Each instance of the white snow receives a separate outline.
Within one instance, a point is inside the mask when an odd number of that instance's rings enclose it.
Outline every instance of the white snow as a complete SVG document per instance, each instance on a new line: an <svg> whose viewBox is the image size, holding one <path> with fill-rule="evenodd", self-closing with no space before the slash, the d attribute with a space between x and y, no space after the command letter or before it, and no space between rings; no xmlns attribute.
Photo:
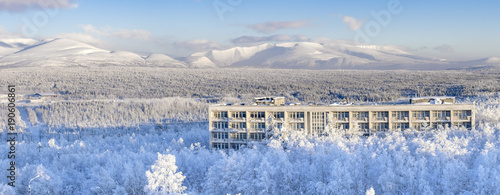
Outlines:
<svg viewBox="0 0 500 195"><path fill-rule="evenodd" d="M222 50L215 50L193 53L182 61L174 59L164 54L152 54L147 57L143 57L135 53L126 51L110 51L72 40L57 38L38 41L32 39L12 38L10 39L0 39L0 67L54 66L139 66L160 67L193 68L240 67L311 69L414 69L425 70L446 69L500 63L500 58L494 57L468 61L450 61L434 58L414 55L403 50L399 46L381 45L357 45L348 41L344 41L321 39L316 42L289 42L273 44L266 43L254 46L242 47L234 47Z"/></svg>

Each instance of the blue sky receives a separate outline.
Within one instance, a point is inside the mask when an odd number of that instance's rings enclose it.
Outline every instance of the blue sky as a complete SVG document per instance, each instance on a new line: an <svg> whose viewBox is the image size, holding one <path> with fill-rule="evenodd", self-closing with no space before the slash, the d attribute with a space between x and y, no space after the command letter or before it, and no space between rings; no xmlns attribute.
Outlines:
<svg viewBox="0 0 500 195"><path fill-rule="evenodd" d="M265 42L312 41L324 38L357 41L364 44L396 45L411 53L460 60L499 56L500 34L500 1L426 1L396 0L366 1L319 1L277 0L273 1L251 0L152 0L145 1L119 0L0 0L0 36L25 36L40 39L56 37L70 38L110 50L125 50L148 53L164 53L175 57L184 56L197 51L259 44ZM26 33L23 29L34 26L35 32ZM377 20L377 13L391 18L381 17L383 21ZM359 39L361 33L369 39ZM59 9L53 9L55 4Z"/></svg>

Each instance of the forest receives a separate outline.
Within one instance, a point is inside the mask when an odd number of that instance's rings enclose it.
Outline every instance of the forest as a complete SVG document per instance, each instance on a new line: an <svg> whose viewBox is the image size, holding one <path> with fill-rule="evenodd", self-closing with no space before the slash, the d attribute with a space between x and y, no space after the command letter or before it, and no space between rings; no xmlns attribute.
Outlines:
<svg viewBox="0 0 500 195"><path fill-rule="evenodd" d="M443 95L464 97L478 95L484 93L500 91L500 70L496 69L429 71L419 71L397 70L390 71L320 70L252 69L183 69L127 67L117 68L106 67L98 68L67 68L48 67L44 68L5 69L0 80L0 92L6 89L7 83L15 82L19 89L20 93L29 94L49 92L57 93L61 99L84 99L88 100L103 99L117 99L136 98L143 99L173 97L202 98L213 102L225 97L233 97L247 101L256 96L285 96L290 102L319 102L330 103L348 98L354 101L365 101L374 102L398 99L402 97Z"/></svg>
<svg viewBox="0 0 500 195"><path fill-rule="evenodd" d="M196 70L174 69L149 70L140 68L129 70L81 69L44 70L7 70L8 76L0 78L2 84L16 79L20 95L47 92L59 93L58 97L42 102L19 101L16 113L18 123L19 139L16 151L17 179L15 188L8 186L5 178L0 181L0 194L49 194L366 194L500 194L500 119L499 74L492 71L444 71L440 72L382 71L332 71L252 70L224 69ZM375 102L410 97L416 94L425 95L456 95L459 103L476 103L476 124L473 130L443 128L420 131L409 130L381 132L368 137L355 132L334 129L329 136L312 136L297 132L290 132L240 150L211 150L208 146L209 135L207 109L211 103L246 102L259 95L283 95L291 102L334 102L348 98L358 102ZM0 139L6 140L7 121L3 116L0 120L2 128ZM7 110L3 101L0 105L0 114L5 117ZM6 153L9 149L7 144L0 144L0 151ZM0 158L0 164L6 166L10 160L6 158Z"/></svg>

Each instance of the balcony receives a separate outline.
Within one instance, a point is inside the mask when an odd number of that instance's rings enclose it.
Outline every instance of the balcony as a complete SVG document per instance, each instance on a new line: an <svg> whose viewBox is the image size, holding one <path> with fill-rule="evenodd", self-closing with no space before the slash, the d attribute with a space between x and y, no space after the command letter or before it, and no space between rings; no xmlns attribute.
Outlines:
<svg viewBox="0 0 500 195"><path fill-rule="evenodd" d="M360 118L354 118L354 122L368 122L368 118L367 117L364 117Z"/></svg>
<svg viewBox="0 0 500 195"><path fill-rule="evenodd" d="M388 122L388 117L374 117L376 118L371 118L371 121L376 122Z"/></svg>
<svg viewBox="0 0 500 195"><path fill-rule="evenodd" d="M265 129L263 128L251 128L247 129L249 132L265 132Z"/></svg>
<svg viewBox="0 0 500 195"><path fill-rule="evenodd" d="M245 128L228 128L227 131L232 132L245 132L248 130Z"/></svg>
<svg viewBox="0 0 500 195"><path fill-rule="evenodd" d="M249 139L246 141L251 142L261 142L265 140L266 139Z"/></svg>
<svg viewBox="0 0 500 195"><path fill-rule="evenodd" d="M211 138L210 141L213 142L226 142L229 140L227 139L223 139L215 138Z"/></svg>
<svg viewBox="0 0 500 195"><path fill-rule="evenodd" d="M451 117L437 117L433 118L435 122L450 122L451 121Z"/></svg>
<svg viewBox="0 0 500 195"><path fill-rule="evenodd" d="M265 122L265 118L250 118L250 120L249 118L250 122Z"/></svg>
<svg viewBox="0 0 500 195"><path fill-rule="evenodd" d="M304 122L304 118L290 118L288 122Z"/></svg>
<svg viewBox="0 0 500 195"><path fill-rule="evenodd" d="M237 142L243 143L248 142L248 139L241 139L231 138L227 141L235 143L234 142L238 143Z"/></svg>
<svg viewBox="0 0 500 195"><path fill-rule="evenodd" d="M213 121L226 121L229 119L226 117L210 117L210 120Z"/></svg>
<svg viewBox="0 0 500 195"><path fill-rule="evenodd" d="M334 121L337 122L349 122L349 118L347 117L343 117L345 118L335 118Z"/></svg>
<svg viewBox="0 0 500 195"><path fill-rule="evenodd" d="M230 118L229 120L232 122L245 122L246 120L246 118Z"/></svg>
<svg viewBox="0 0 500 195"><path fill-rule="evenodd" d="M393 122L409 122L409 121L408 117L397 117L395 118L394 118L390 121Z"/></svg>
<svg viewBox="0 0 500 195"><path fill-rule="evenodd" d="M412 120L412 122L429 122L429 120L430 122L429 117L413 117Z"/></svg>
<svg viewBox="0 0 500 195"><path fill-rule="evenodd" d="M284 118L274 118L273 121L280 122L284 122Z"/></svg>
<svg viewBox="0 0 500 195"><path fill-rule="evenodd" d="M465 122L470 122L472 117L471 116L467 116L465 117L456 117L455 121L456 119L456 121Z"/></svg>

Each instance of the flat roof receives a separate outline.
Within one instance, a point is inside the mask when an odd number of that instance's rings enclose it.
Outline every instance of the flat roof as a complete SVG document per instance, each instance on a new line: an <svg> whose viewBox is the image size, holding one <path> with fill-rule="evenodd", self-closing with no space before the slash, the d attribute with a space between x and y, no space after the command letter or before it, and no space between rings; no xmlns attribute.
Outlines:
<svg viewBox="0 0 500 195"><path fill-rule="evenodd" d="M269 106L259 105L255 106L243 105L228 106L222 105L210 105L209 108L211 110L218 110L225 111L223 110L240 111L312 111L310 110L319 111L405 111L410 110L414 111L425 110L474 110L474 104L391 104L385 105L347 105L325 106L314 106L306 105L286 106L287 105L279 106Z"/></svg>

